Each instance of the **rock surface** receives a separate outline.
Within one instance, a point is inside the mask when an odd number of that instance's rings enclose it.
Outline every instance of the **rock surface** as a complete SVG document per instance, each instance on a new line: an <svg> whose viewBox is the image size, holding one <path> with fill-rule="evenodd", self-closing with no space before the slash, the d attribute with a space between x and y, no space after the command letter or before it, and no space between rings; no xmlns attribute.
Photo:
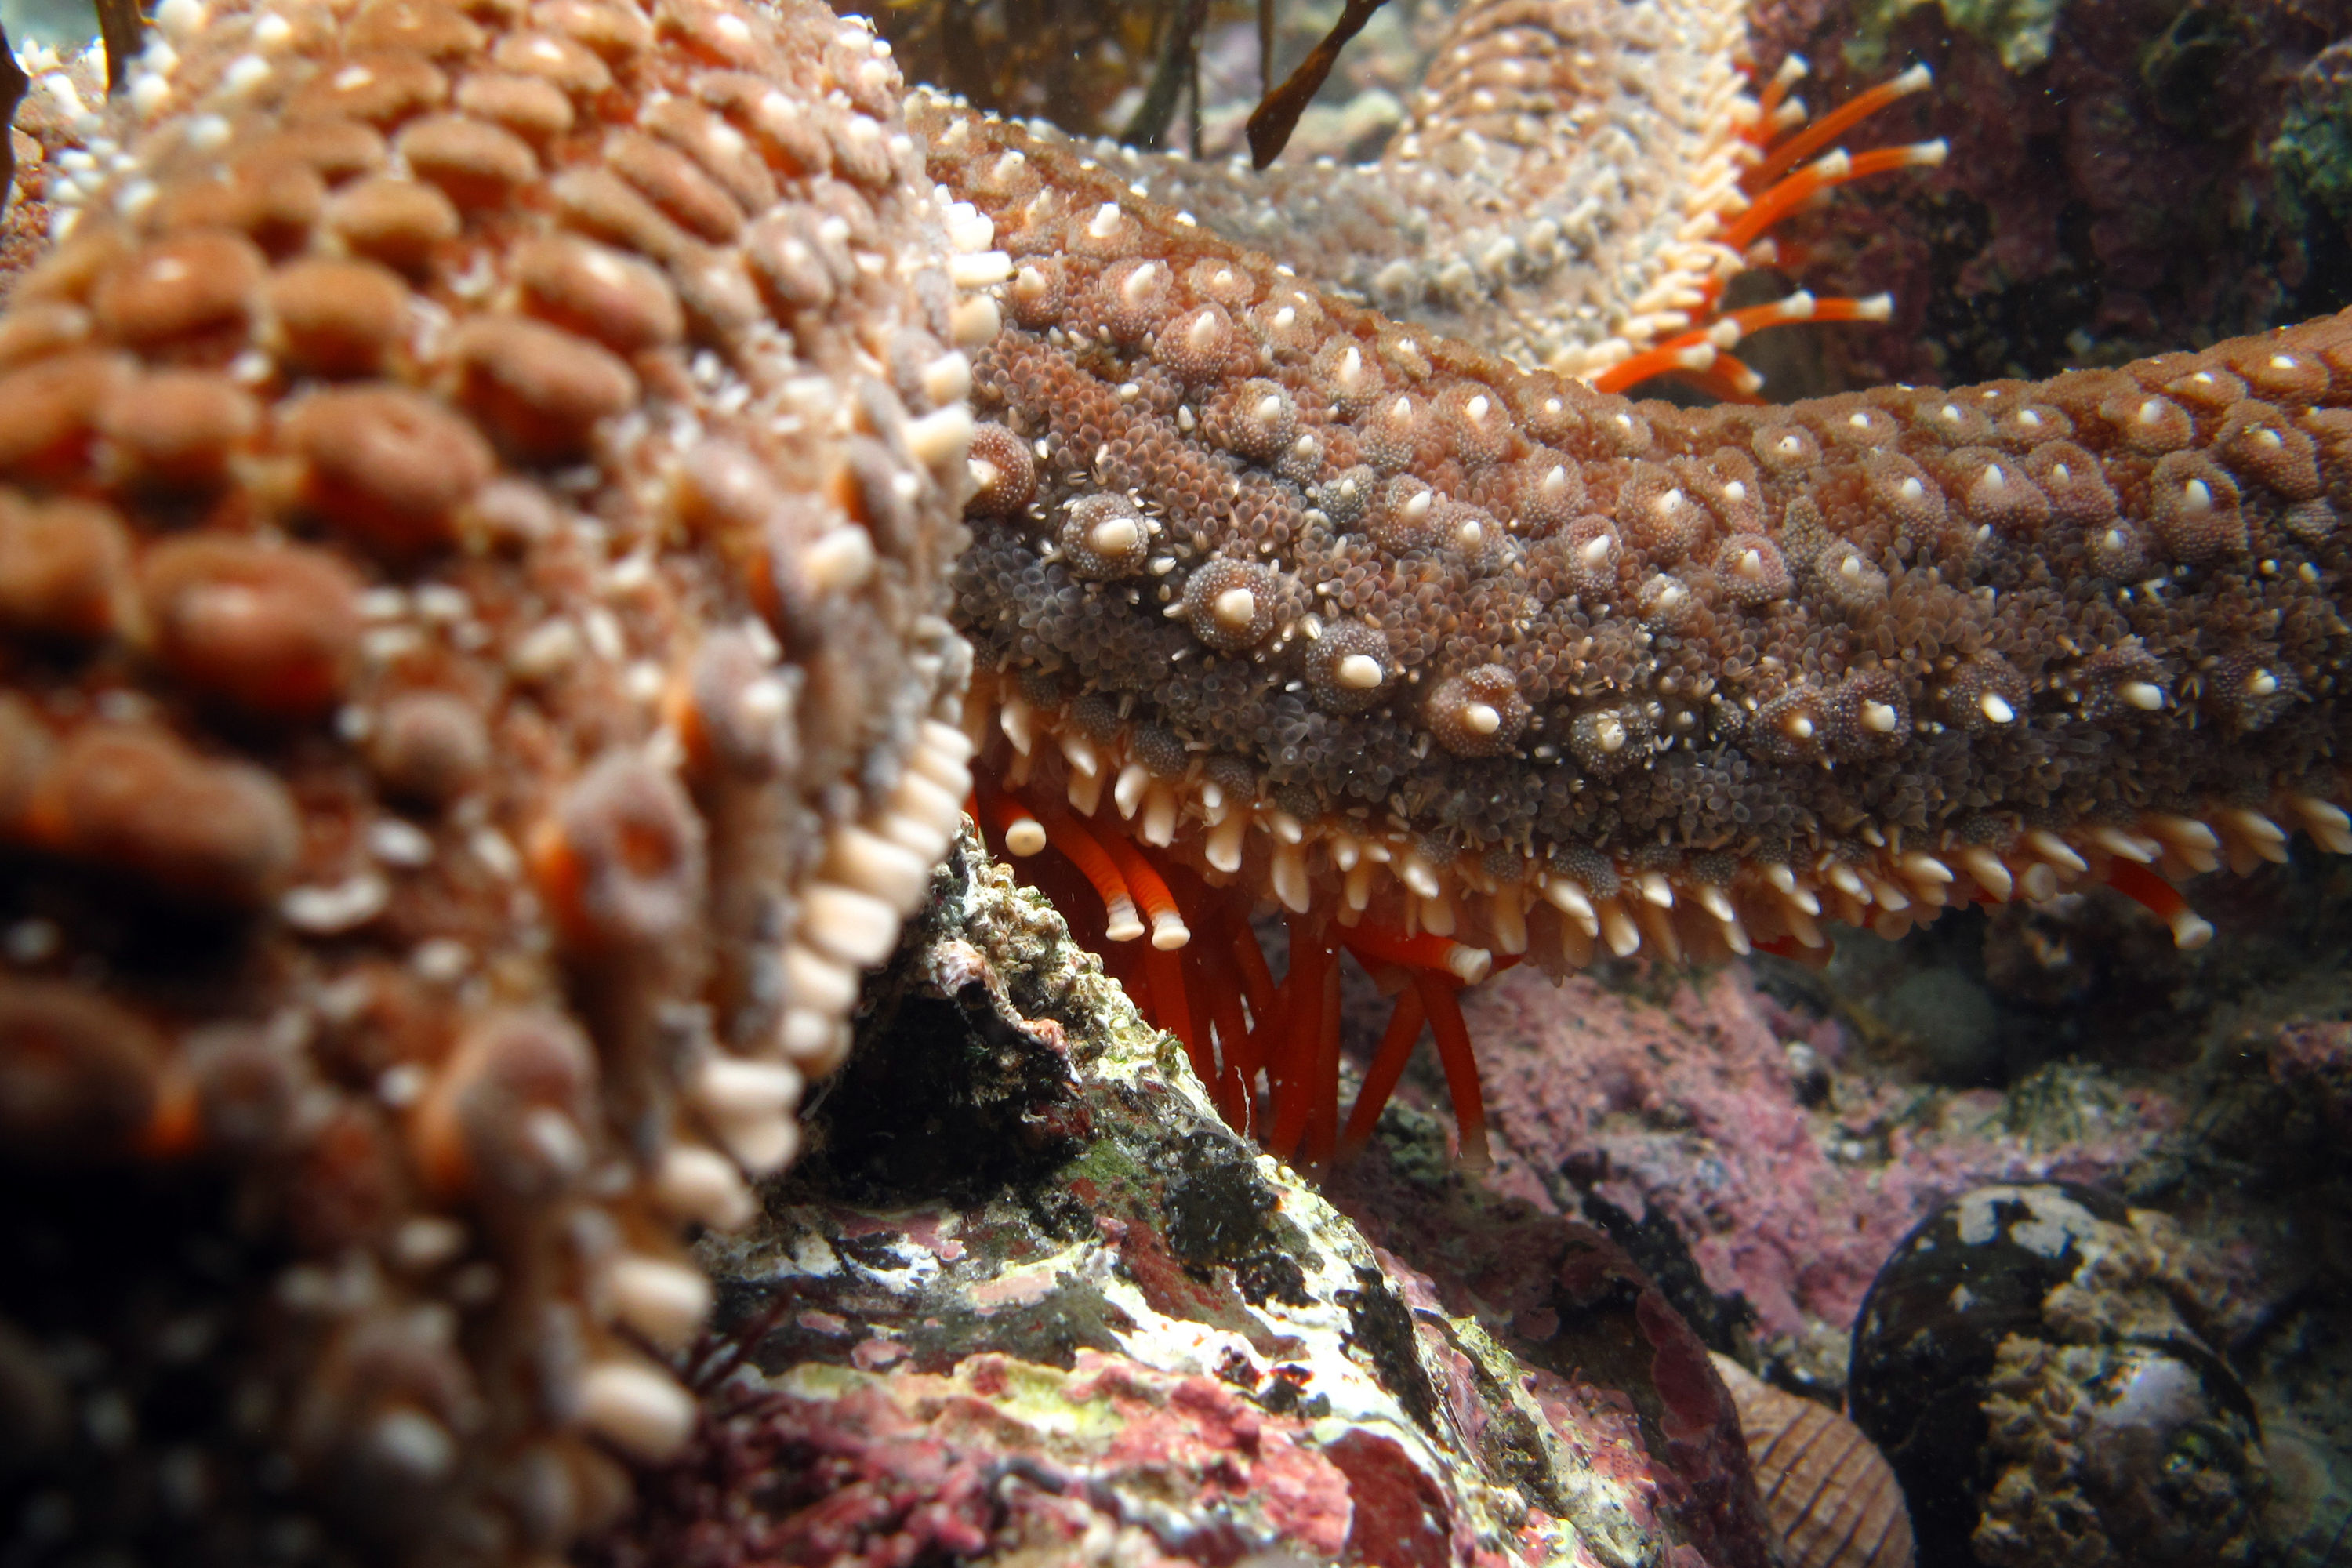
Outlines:
<svg viewBox="0 0 2352 1568"><path fill-rule="evenodd" d="M1223 1128L1171 1038L1150 1033L1037 899L976 858L967 837L923 926L874 989L859 1047L835 1089L810 1108L811 1151L768 1194L763 1222L703 1249L720 1284L719 1336L698 1367L709 1417L687 1460L653 1482L605 1558L616 1565L784 1560L896 1564L953 1552L961 1562L1349 1561L1415 1568L1450 1563L1764 1563L1769 1561L1735 1418L1701 1344L1621 1249L1593 1228L1507 1202L1437 1168L1401 1181L1399 1227L1459 1225L1469 1242L1433 1277L1381 1249L1305 1182Z"/></svg>

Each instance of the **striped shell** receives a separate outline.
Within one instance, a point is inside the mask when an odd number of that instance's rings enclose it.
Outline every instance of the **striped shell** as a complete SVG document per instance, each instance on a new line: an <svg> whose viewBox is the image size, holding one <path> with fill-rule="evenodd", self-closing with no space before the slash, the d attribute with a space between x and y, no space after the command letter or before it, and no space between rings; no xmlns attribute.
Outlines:
<svg viewBox="0 0 2352 1568"><path fill-rule="evenodd" d="M1738 1407L1758 1487L1781 1545L1785 1568L1911 1568L1915 1553L1910 1520L1893 1471L1875 1447L1850 1420L1821 1405L1768 1385L1728 1358L1717 1353L1710 1357Z"/></svg>

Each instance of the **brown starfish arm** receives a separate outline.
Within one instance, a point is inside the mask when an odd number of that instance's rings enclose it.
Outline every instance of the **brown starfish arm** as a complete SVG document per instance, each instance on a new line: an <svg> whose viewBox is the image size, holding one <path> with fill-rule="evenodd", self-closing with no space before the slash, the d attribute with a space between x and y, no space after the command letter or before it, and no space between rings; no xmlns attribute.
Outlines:
<svg viewBox="0 0 2352 1568"><path fill-rule="evenodd" d="M935 176L986 210L1013 261L1005 332L975 366L982 483L957 588L998 773L1288 906L1565 964L1652 940L1671 953L1819 943L1829 918L1898 931L1954 900L2042 892L2126 865L2183 873L2275 854L2295 827L2345 848L2339 666L2351 649L2342 516L2352 479L2352 327L2343 319L2110 371L1948 391L1891 389L1785 407L1686 410L1601 395L1316 293L1282 267L1127 192L1118 171L1010 129L922 107Z"/></svg>

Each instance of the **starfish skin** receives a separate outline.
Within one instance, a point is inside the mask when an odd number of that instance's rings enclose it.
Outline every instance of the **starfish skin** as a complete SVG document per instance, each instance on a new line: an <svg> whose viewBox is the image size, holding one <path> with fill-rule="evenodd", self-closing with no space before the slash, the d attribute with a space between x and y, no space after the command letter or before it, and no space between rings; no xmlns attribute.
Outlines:
<svg viewBox="0 0 2352 1568"><path fill-rule="evenodd" d="M1239 160L1204 162L1106 152L1150 199L1190 212L1223 237L1287 263L1316 286L1528 366L1586 374L1655 341L1654 317L1683 308L1702 282L1738 269L1739 257L1710 240L1711 204L1736 195L1745 80L1734 64L1745 28L1743 7L1713 0L1681 0L1639 8L1549 1L1465 5L1436 52L1410 118L1375 163L1360 166L1282 160L1260 173Z"/></svg>
<svg viewBox="0 0 2352 1568"><path fill-rule="evenodd" d="M0 879L10 962L0 974L0 1426L10 1431L5 1552L37 1551L43 1528L142 1561L544 1561L625 1500L626 1463L673 1452L697 1416L665 1358L698 1331L711 1290L682 1245L689 1226L739 1226L756 1212L749 1183L792 1158L801 1084L840 1058L862 967L886 957L953 832L968 782L954 713L965 650L941 616L965 475L967 340L994 329L900 118L897 71L867 31L812 4L172 4L119 99L50 169L51 251L16 282L0 333ZM113 1439L61 1415L95 1404L122 1415Z"/></svg>
<svg viewBox="0 0 2352 1568"><path fill-rule="evenodd" d="M10 1299L0 1357L43 1374L45 1337L89 1314L100 1389L137 1408L162 1380L74 1240L153 1203L243 1259L226 1290L197 1258L158 1261L152 1296L225 1326L215 1496L199 1556L283 1525L317 1554L520 1562L607 1518L628 1457L663 1455L693 1415L651 1352L694 1331L706 1294L677 1247L683 1226L747 1218L746 1181L789 1158L799 1083L838 1059L859 967L884 956L953 822L968 744L938 717L962 682L964 647L941 618L951 557L992 777L1047 816L1339 925L1445 942L1442 963L1814 944L1833 918L1898 931L1947 902L2114 878L2164 906L2168 875L2280 855L2291 828L2352 848L2338 806L2352 353L2340 321L2093 377L1744 411L1628 404L1323 293L1051 139L903 95L870 36L813 7L722 1L174 5L71 193L79 215L0 321L0 601L7 638L0 777L13 965L0 985L0 1100L10 1221L76 1260L38 1301ZM1419 292L1549 361L1541 295L1630 348L1685 306L1658 279L1720 273L1705 234L1630 247L1626 292L1565 283L1528 229L1485 307L1442 260ZM1727 174L1739 95L1717 30L1683 162ZM1690 224L1720 199L1675 178L1592 243ZM152 1541L173 1516L89 1504L95 1530Z"/></svg>
<svg viewBox="0 0 2352 1568"><path fill-rule="evenodd" d="M1184 211L1235 245L1276 258L1320 290L1481 347L1521 366L1593 380L1706 320L1725 283L1746 268L1756 237L1738 230L1755 205L1742 191L1792 78L1777 81L1759 104L1741 70L1745 10L1711 0L1675 0L1634 10L1579 0L1486 0L1464 5L1437 47L1410 118L1373 163L1292 159L1259 172L1241 158L1202 162L1098 142L1078 145L1041 123L1028 127L1040 140L1113 166L1136 195ZM1941 163L1940 142L1871 154L1885 166ZM1914 70L1872 95L1864 110L1925 88L1927 73ZM1852 178L1832 171L1839 153L1808 177Z"/></svg>
<svg viewBox="0 0 2352 1568"><path fill-rule="evenodd" d="M1609 397L1318 292L1297 269L1138 195L1160 184L1150 163L929 104L916 106L938 179L991 216L1012 267L1005 333L977 359L975 542L960 568L958 618L977 649L973 734L1009 800L991 812L1009 848L1062 850L1106 898L1105 938L1185 946L1184 926L1154 914L1151 877L1086 868L1128 837L1213 887L1234 884L1374 962L1427 936L1409 963L1475 978L1499 955L1569 969L1608 953L1821 952L1832 921L1898 934L1948 906L2112 880L2166 920L2183 946L2211 935L2174 884L2204 870L2282 858L2293 832L2348 850L2338 671L2351 647L2342 524L2352 452L2352 330L2342 318L2109 371L1948 390L1893 388L1779 408L1686 410ZM1195 1060L1241 1108L1258 1061L1226 1028Z"/></svg>

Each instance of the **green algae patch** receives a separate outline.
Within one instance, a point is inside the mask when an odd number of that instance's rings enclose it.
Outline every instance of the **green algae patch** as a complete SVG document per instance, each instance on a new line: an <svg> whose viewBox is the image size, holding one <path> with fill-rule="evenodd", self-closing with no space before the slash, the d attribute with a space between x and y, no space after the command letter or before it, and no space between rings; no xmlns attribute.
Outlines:
<svg viewBox="0 0 2352 1568"><path fill-rule="evenodd" d="M1992 46L2007 70L2020 75L2046 64L2063 0L1937 0L1948 26ZM1890 36L1904 18L1931 0L1869 0L1855 10L1856 36L1841 46L1844 62L1858 71L1875 71L1885 64Z"/></svg>

